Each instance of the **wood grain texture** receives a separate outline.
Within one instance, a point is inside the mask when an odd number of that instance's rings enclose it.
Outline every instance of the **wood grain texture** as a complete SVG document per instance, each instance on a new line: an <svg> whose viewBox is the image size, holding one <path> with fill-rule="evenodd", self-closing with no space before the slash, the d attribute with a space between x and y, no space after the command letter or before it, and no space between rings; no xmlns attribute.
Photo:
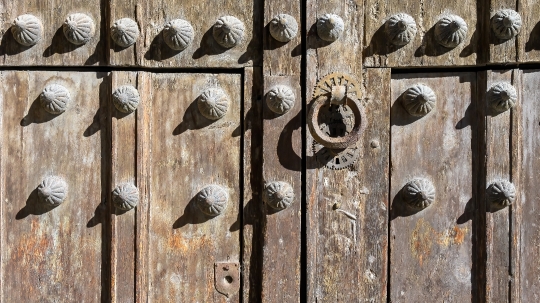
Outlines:
<svg viewBox="0 0 540 303"><path fill-rule="evenodd" d="M145 287L148 295L140 301L178 302L192 301L211 302L238 302L241 294L237 293L228 298L216 291L214 285L214 262L240 262L240 227L239 210L242 193L240 186L241 136L241 76L233 74L146 74L138 84L144 111L141 127L149 133L143 137L151 141L140 143L148 150L144 151L147 170L141 177L147 179L146 192L148 199L148 242L147 253L139 257L147 259L148 277ZM203 91L211 87L221 87L229 97L230 105L226 115L222 119L212 122L203 117L199 113L196 100ZM195 195L210 183L220 185L228 191L229 200L225 213L213 218L201 214L195 203Z"/></svg>
<svg viewBox="0 0 540 303"><path fill-rule="evenodd" d="M367 116L367 127L357 145L359 149L359 160L350 167L342 170L330 170L318 162L312 149L313 140L308 131L307 137L307 222L307 301L312 302L352 302L362 298L368 301L379 302L386 302L388 231L389 124L390 104L389 95L380 92L390 92L390 69L372 69L365 72L363 90L365 94L362 100Z"/></svg>
<svg viewBox="0 0 540 303"><path fill-rule="evenodd" d="M112 302L118 302L135 301L134 283L136 278L135 264L136 260L134 245L137 241L136 236L137 215L141 203L133 210L127 212L116 209L114 205L110 205L111 219L111 254L113 279L112 292ZM136 181L137 167L136 163L137 151L136 147L137 137L137 117L136 113L127 115L118 111L111 102L113 98L109 97L112 116L112 169L111 188L113 189L120 184L127 183L138 185ZM111 93L117 88L124 85L131 85L137 88L137 72L112 72Z"/></svg>
<svg viewBox="0 0 540 303"><path fill-rule="evenodd" d="M477 28L478 13L477 8L477 1L473 0L458 1L433 0L435 1L401 0L365 0L365 45L363 49L364 63L365 67L409 67L440 66L472 66L477 64L478 52L482 44L478 41L482 35ZM448 14L455 14L464 19L468 27L467 40L452 50L438 45L434 37L434 26L441 17ZM417 33L414 39L408 44L402 47L398 47L391 45L384 29L385 22L393 15L399 13L405 13L413 17L417 26Z"/></svg>
<svg viewBox="0 0 540 303"><path fill-rule="evenodd" d="M63 1L51 0L42 1L34 0L15 1L0 0L0 19L2 39L0 43L0 65L13 66L37 66L41 65L60 66L104 65L105 46L101 37L105 30L102 26L102 19L106 10L106 0L67 0ZM95 35L88 43L78 46L70 43L64 36L62 26L68 15L74 13L83 13L91 16L95 24ZM25 47L18 44L11 33L11 27L14 19L21 14L32 14L39 18L43 25L43 35L42 40L32 47Z"/></svg>
<svg viewBox="0 0 540 303"><path fill-rule="evenodd" d="M540 147L540 135L539 131L540 119L540 113L538 107L540 96L538 92L538 85L540 85L540 70L528 70L522 72L522 98L523 102L516 110L519 114L515 122L519 126L518 130L522 133L518 138L521 150L518 154L520 158L515 162L520 174L517 205L521 207L521 226L515 226L519 231L517 244L519 251L517 255L520 266L519 270L516 274L519 281L519 289L521 302L532 302L540 299L540 282L537 278L540 271L540 261L538 257L540 250L540 228L538 224L539 220L539 202L540 190L535 176L540 166L540 160L537 152Z"/></svg>
<svg viewBox="0 0 540 303"><path fill-rule="evenodd" d="M536 0L520 0L518 3L518 11L521 15L523 23L521 32L519 36L518 43L519 62L540 62L540 3Z"/></svg>
<svg viewBox="0 0 540 303"><path fill-rule="evenodd" d="M265 75L275 76L296 75L300 75L300 64L302 53L301 45L302 39L302 21L300 13L300 1L273 0L275 1L265 1L264 14L263 49L263 70ZM294 17L298 25L298 32L295 38L286 43L275 40L271 35L269 29L269 23L277 14L286 14Z"/></svg>
<svg viewBox="0 0 540 303"><path fill-rule="evenodd" d="M506 302L511 296L511 292L515 287L511 272L513 272L511 258L515 257L515 252L511 247L514 240L512 224L515 205L499 210L490 210L489 202L485 198L481 200L486 204L486 254L487 258L486 265L486 302ZM489 108L489 102L484 91L484 96L481 100L484 108L482 112L486 119L486 127L485 131L486 141L486 154L485 159L486 171L484 189L496 180L508 180L513 182L511 150L513 142L512 137L512 110L496 115ZM505 82L511 83L519 90L518 79L518 70L508 70L506 71L487 71L487 91L496 83ZM519 99L517 107L521 105L523 99Z"/></svg>
<svg viewBox="0 0 540 303"><path fill-rule="evenodd" d="M504 9L509 9L518 11L517 2L512 0L492 0L490 3L489 15L484 18L485 29L485 33L484 37L489 37L489 64L507 63L518 62L518 45L522 44L522 41L526 36L524 29L528 26L523 23L521 32L514 38L506 40L502 40L496 37L491 27L491 20L498 11ZM523 14L520 10L519 14Z"/></svg>
<svg viewBox="0 0 540 303"><path fill-rule="evenodd" d="M243 294L243 302L255 303L261 301L263 252L264 242L262 236L265 224L262 199L262 143L263 139L262 120L262 106L263 92L262 67L247 67L244 73L244 107L243 138L244 142L243 159L244 194L243 217L243 253L242 268L243 282L242 286Z"/></svg>
<svg viewBox="0 0 540 303"><path fill-rule="evenodd" d="M185 68L202 67L238 67L259 65L262 57L260 29L261 30L262 13L261 1L248 1L244 0L240 2L231 0L208 1L162 0L157 1L149 0L110 0L111 12L109 20L111 25L117 20L123 18L131 18L138 23L141 33L136 44L124 49L109 41L110 65L115 66L135 65L149 67L181 67ZM219 18L228 15L234 16L245 24L245 34L241 43L230 49L225 49L217 44L213 38L212 27ZM183 19L191 23L195 33L193 42L183 51L174 51L163 42L162 31L167 22L178 18Z"/></svg>
<svg viewBox="0 0 540 303"><path fill-rule="evenodd" d="M476 73L435 73L433 74L407 74L395 75L392 80L391 157L392 168L390 198L392 202L390 233L390 301L395 302L418 302L422 301L461 302L475 301L473 294L474 269L473 219L475 208L477 176L473 166L476 161L477 124L476 95ZM436 192L435 200L430 207L415 213L407 210L404 206L399 194L403 186L409 181L419 177L429 179L434 185ZM400 97L407 88L418 83L425 84L433 89L437 97L436 107L424 117L412 119L402 107Z"/></svg>
<svg viewBox="0 0 540 303"><path fill-rule="evenodd" d="M263 110L263 160L262 164L263 184L276 181L281 181L289 183L293 189L295 196L294 201L288 208L278 211L261 201L266 223L264 230L264 239L262 283L262 302L300 302L300 278L301 223L301 179L302 169L301 165L302 153L301 113L302 105L301 99L300 80L298 76L281 77L264 75L264 92L266 93L276 85L284 85L291 88L297 98L293 108L283 115L273 114L264 101Z"/></svg>
<svg viewBox="0 0 540 303"><path fill-rule="evenodd" d="M106 74L79 72L23 72L5 71L0 74L3 84L0 97L2 108L2 130L10 130L2 132L1 167L2 172L1 187L2 198L1 211L1 260L2 302L58 302L62 301L85 302L109 301L109 280L107 218L108 178L110 153L107 102ZM51 211L39 206L36 188L45 176L58 175L64 178L68 185L67 199ZM57 116L45 113L39 102L39 96L44 86L52 83L62 84L69 89L72 100L65 112Z"/></svg>

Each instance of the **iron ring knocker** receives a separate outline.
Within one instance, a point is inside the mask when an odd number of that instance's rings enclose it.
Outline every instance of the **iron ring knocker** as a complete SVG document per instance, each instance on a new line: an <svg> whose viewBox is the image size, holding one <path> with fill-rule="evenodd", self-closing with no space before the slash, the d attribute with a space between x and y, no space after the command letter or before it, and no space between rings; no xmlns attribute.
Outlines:
<svg viewBox="0 0 540 303"><path fill-rule="evenodd" d="M311 134L318 143L330 149L344 149L353 145L359 140L361 135L366 127L367 121L363 107L357 99L348 95L346 86L334 86L332 89L331 95L328 94L317 97L313 103L308 115L308 124ZM325 134L320 128L318 122L318 118L320 110L325 104L331 104L348 105L354 114L355 120L354 126L347 136L340 137L331 137Z"/></svg>

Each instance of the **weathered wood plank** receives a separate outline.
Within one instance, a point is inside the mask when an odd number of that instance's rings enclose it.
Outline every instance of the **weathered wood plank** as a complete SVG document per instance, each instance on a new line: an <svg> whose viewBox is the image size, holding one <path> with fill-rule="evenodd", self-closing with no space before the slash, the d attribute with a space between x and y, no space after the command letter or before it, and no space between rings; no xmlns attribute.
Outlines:
<svg viewBox="0 0 540 303"><path fill-rule="evenodd" d="M485 196L481 201L486 204L486 265L486 302L506 302L510 297L510 292L514 284L510 275L511 271L510 259L512 255L511 243L512 239L511 233L512 209L508 207L498 210L491 207ZM512 162L511 158L512 130L511 126L512 114L510 110L499 114L494 113L490 108L488 91L493 85L504 82L516 85L514 78L517 72L513 70L505 71L488 71L486 91L481 100L483 109L482 113L486 120L486 156L485 161L486 169L485 182L483 190L493 182L499 180L513 181L511 169Z"/></svg>
<svg viewBox="0 0 540 303"><path fill-rule="evenodd" d="M262 204L262 143L263 139L262 122L262 69L258 67L247 67L244 73L244 103L243 138L244 142L243 159L244 198L243 213L243 253L242 268L243 282L242 286L243 292L243 302L255 303L261 301L263 252L264 241L260 235L262 235L265 222Z"/></svg>
<svg viewBox="0 0 540 303"><path fill-rule="evenodd" d="M516 206L520 206L521 224L519 228L518 238L515 240L519 250L518 254L520 267L516 275L519 280L520 302L533 302L540 299L540 282L538 278L540 271L540 261L538 257L540 250L540 229L539 220L540 190L536 178L537 172L540 167L540 160L537 152L540 148L540 134L539 130L540 120L540 112L538 108L540 97L538 90L540 83L540 70L524 70L522 74L522 101L516 109L519 119L514 120L521 134L517 139L520 144L521 151L516 166L519 170L520 181L518 185ZM520 134L515 132L512 134Z"/></svg>
<svg viewBox="0 0 540 303"><path fill-rule="evenodd" d="M342 170L330 170L320 163L313 149L313 140L308 131L307 154L307 238L307 280L308 302L349 302L364 298L369 301L380 302L386 301L388 229L389 121L390 107L389 95L380 92L390 92L390 69L373 69L366 72L363 90L367 93L362 99L367 115L367 127L357 145L359 158L352 166Z"/></svg>
<svg viewBox="0 0 540 303"><path fill-rule="evenodd" d="M522 19L522 26L518 41L519 62L540 62L540 3L536 0L521 0L517 2L518 4L518 11L521 15Z"/></svg>
<svg viewBox="0 0 540 303"><path fill-rule="evenodd" d="M479 49L481 45L479 41L482 35L477 28L477 18L481 15L477 11L477 0L468 0L456 2L451 2L443 0L424 1L412 0L365 0L365 34L364 39L366 44L363 50L365 67L396 67L449 66L471 66L477 63ZM435 41L434 27L440 18L450 14L458 15L465 21L468 27L468 34L465 41L453 49L443 47ZM407 44L401 47L392 45L385 31L385 24L391 16L399 13L404 13L409 15L415 20L417 32L414 38Z"/></svg>
<svg viewBox="0 0 540 303"><path fill-rule="evenodd" d="M0 9L2 13L0 17L2 41L0 43L0 65L19 66L54 65L62 66L105 65L104 59L105 49L103 36L105 31L102 25L102 19L106 10L106 0L69 0L61 1L49 0L45 1L29 0L20 1L0 0ZM91 17L95 24L95 35L88 43L79 46L71 43L64 36L62 26L67 17L74 13L83 13ZM11 31L11 27L15 18L24 14L31 14L39 18L43 26L43 35L41 41L31 47L26 47L17 43Z"/></svg>
<svg viewBox="0 0 540 303"><path fill-rule="evenodd" d="M0 74L4 85L1 89L2 111L2 140L1 163L2 171L1 188L2 196L1 211L2 297L2 302L57 302L61 301L84 302L109 301L109 277L107 243L107 202L109 187L110 155L106 74L79 72L21 72L5 71ZM38 197L37 187L46 176L61 176L68 185L66 200L54 209L44 208ZM52 83L61 84L69 90L71 97L67 110L59 115L49 114L42 109L39 98L44 86Z"/></svg>
<svg viewBox="0 0 540 303"><path fill-rule="evenodd" d="M146 114L142 125L148 129L150 141L142 144L150 149L146 153L148 164L146 194L148 198L149 241L148 246L148 282L145 288L149 296L142 301L177 302L193 301L220 302L238 302L241 294L235 293L228 298L217 291L214 286L214 262L240 262L239 210L242 193L240 186L240 143L241 137L240 128L241 76L232 74L149 74L150 80L145 82L148 86L140 87L141 97ZM203 117L197 107L197 98L205 89L221 87L229 98L229 107L225 117L213 122ZM197 193L210 184L220 185L228 192L229 200L225 212L217 217L204 216L195 204ZM232 275L231 285L237 283L238 278Z"/></svg>
<svg viewBox="0 0 540 303"><path fill-rule="evenodd" d="M286 182L291 186L294 193L293 203L285 209L277 210L266 204L262 203L263 212L266 217L266 224L264 230L264 239L262 283L262 302L300 302L300 279L301 221L301 200L302 196L301 183L302 165L301 167L302 151L301 112L302 106L300 84L300 78L296 76L264 76L265 93L277 85L283 85L292 89L296 97L295 105L286 114L278 115L271 111L265 101L263 107L263 132L264 136L262 169L263 177L262 183L266 186L271 182Z"/></svg>
<svg viewBox="0 0 540 303"><path fill-rule="evenodd" d="M114 66L135 65L150 67L237 67L259 65L262 57L261 40L262 1L240 1L229 0L209 1L163 0L159 1L141 0L111 0L111 12L109 21L111 25L117 20L123 18L130 18L136 21L140 30L140 35L135 45L123 49L111 41L110 51L110 64ZM244 23L245 29L243 38L239 45L228 49L222 47L214 40L212 27L219 18L228 15L234 16ZM181 51L171 49L163 40L162 32L166 23L177 18L189 21L194 31L194 39L188 47Z"/></svg>
<svg viewBox="0 0 540 303"><path fill-rule="evenodd" d="M392 82L391 155L392 168L390 197L392 201L390 232L390 298L392 302L444 301L453 302L474 301L472 281L476 278L472 270L475 266L473 255L473 226L472 221L475 207L477 176L472 164L476 161L477 126L476 109L476 82L475 73L435 73L433 74L402 74L393 76ZM401 103L401 96L409 87L419 83L432 87L437 99L435 108L424 117L414 119L406 112ZM435 189L435 200L429 207L415 213L406 207L401 197L401 191L405 184L416 178L424 178L431 181Z"/></svg>
<svg viewBox="0 0 540 303"><path fill-rule="evenodd" d="M526 34L523 30L524 25L522 25L522 31L516 37L509 39L501 39L496 36L491 26L491 21L497 12L504 9L509 9L517 11L517 2L512 0L492 0L489 4L489 11L484 20L484 28L485 32L484 37L489 37L489 41L483 41L485 42L489 42L489 64L508 63L517 62L518 58L518 46L526 36Z"/></svg>
<svg viewBox="0 0 540 303"><path fill-rule="evenodd" d="M112 302L118 302L135 301L134 283L136 278L135 261L136 259L134 245L136 238L137 215L138 209L127 211L119 210L112 204L110 208L111 216L111 254L113 278L113 291ZM112 124L112 173L111 188L113 189L124 183L137 184L137 169L136 160L137 154L136 146L137 138L137 114L133 113L128 115L120 112L113 106L111 98ZM137 72L112 72L112 92L119 87L125 85L131 85L137 88Z"/></svg>

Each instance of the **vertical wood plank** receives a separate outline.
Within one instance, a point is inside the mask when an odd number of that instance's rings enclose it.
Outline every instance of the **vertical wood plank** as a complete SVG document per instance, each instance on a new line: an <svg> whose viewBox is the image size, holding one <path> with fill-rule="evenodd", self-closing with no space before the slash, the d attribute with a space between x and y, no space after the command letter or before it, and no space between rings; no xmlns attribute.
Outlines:
<svg viewBox="0 0 540 303"><path fill-rule="evenodd" d="M113 293L112 302L118 302L135 301L135 286L136 272L135 268L136 252L135 245L137 238L136 229L139 210L139 206L133 210L127 212L115 208L114 205L110 205L111 219L111 255L113 276ZM112 116L112 179L111 185L112 189L123 183L129 183L137 185L137 116L138 112L127 114L121 113L111 103ZM122 85L131 85L138 89L137 72L112 72L112 92Z"/></svg>
<svg viewBox="0 0 540 303"><path fill-rule="evenodd" d="M13 66L36 66L45 65L68 66L97 65L104 65L105 46L103 37L105 30L103 23L107 5L105 0L72 0L58 1L54 0L40 1L23 0L19 1L0 0L0 9L2 13L0 19L2 40L0 44L0 65ZM62 26L67 17L74 13L83 13L90 16L95 24L95 35L88 43L79 46L71 43L64 36ZM24 14L32 14L42 21L43 29L43 37L35 46L28 47L18 44L11 33L11 27L15 18Z"/></svg>
<svg viewBox="0 0 540 303"><path fill-rule="evenodd" d="M11 172L2 176L1 182L2 202L2 241L1 245L2 265L2 302L62 301L87 302L109 301L107 290L109 277L107 247L107 215L102 206L107 205L109 158L109 136L106 74L86 72L47 72L3 71L0 76L5 85L0 90L2 105L2 128L10 130L2 133L1 167L3 172ZM47 209L41 206L36 188L46 176L58 175L66 181L68 189L65 201L54 209ZM47 114L40 105L39 96L45 86L52 83L61 84L70 91L71 102L65 112L59 115Z"/></svg>
<svg viewBox="0 0 540 303"><path fill-rule="evenodd" d="M523 24L522 31L516 37L507 40L503 40L496 37L491 27L491 21L496 13L500 10L507 9L518 11L517 2L513 0L491 0L489 14L489 19L485 18L485 35L489 37L489 55L490 53L489 64L518 62L518 46L526 35L523 31Z"/></svg>
<svg viewBox="0 0 540 303"><path fill-rule="evenodd" d="M243 244L241 248L243 253L242 266L242 278L243 302L260 302L261 298L263 263L263 251L264 241L261 236L265 222L262 204L262 143L263 139L262 122L262 69L258 67L252 68L247 67L244 73L244 104L243 131L244 135L243 166L244 203L243 208Z"/></svg>
<svg viewBox="0 0 540 303"><path fill-rule="evenodd" d="M500 210L492 209L485 196L481 203L485 203L486 213L486 298L487 302L505 302L510 299L510 291L514 288L511 274L511 263L512 251L511 247L512 239L512 206ZM487 71L487 87L481 100L483 109L482 113L486 120L485 134L486 138L486 150L485 161L486 169L484 191L493 181L502 180L513 181L511 168L512 164L511 154L512 146L512 111L508 111L498 114L494 113L490 108L487 91L497 83L506 82L516 86L514 79L517 75L517 71L513 70Z"/></svg>
<svg viewBox="0 0 540 303"><path fill-rule="evenodd" d="M148 122L144 124L148 129L150 151L149 155L146 193L148 197L148 223L149 235L147 268L149 268L147 282L148 301L183 302L187 301L238 302L241 295L237 291L228 298L217 291L214 285L214 262L240 262L240 226L239 210L242 193L240 186L240 165L241 115L241 76L234 74L151 74L151 79L144 91L142 102L147 102L143 110L148 111ZM229 107L226 115L218 121L211 121L200 115L197 105L197 99L204 90L211 87L221 87L229 97ZM204 216L195 204L195 198L199 191L211 184L222 186L228 192L229 200L225 212L217 217Z"/></svg>
<svg viewBox="0 0 540 303"><path fill-rule="evenodd" d="M271 182L281 181L290 184L294 193L294 201L288 208L278 211L261 201L260 207L264 217L264 241L262 271L262 284L261 295L262 302L301 302L301 270L300 259L302 238L301 223L302 195L302 93L300 85L302 38L302 22L300 12L301 1L291 1L277 0L275 1L265 1L264 10L263 53L264 94L263 98L267 98L268 92L273 88L279 85L283 85L291 89L295 97L295 104L287 113L280 115L273 112L268 106L265 99L262 100L263 125L262 178L262 184L263 188ZM290 41L285 43L275 40L270 33L270 22L277 14L286 14L292 16L298 25L297 35Z"/></svg>
<svg viewBox="0 0 540 303"><path fill-rule="evenodd" d="M444 66L471 66L476 64L479 57L478 52L483 48L481 41L482 35L481 28L477 28L477 20L481 20L481 12L482 6L475 0L468 0L457 2L451 2L443 0L422 1L414 0L365 0L365 45L363 50L364 66L369 67L401 67ZM434 27L440 18L449 14L459 15L468 25L468 33L466 40L454 49L446 48L438 44L434 35ZM392 45L385 31L385 23L393 14L404 13L409 15L416 21L417 33L412 41L401 47Z"/></svg>
<svg viewBox="0 0 540 303"><path fill-rule="evenodd" d="M522 19L522 27L518 42L519 62L540 62L540 4L537 0L520 0L518 3L518 11L521 15Z"/></svg>
<svg viewBox="0 0 540 303"><path fill-rule="evenodd" d="M540 227L538 223L540 219L539 204L540 190L536 178L540 163L537 152L540 148L540 113L538 105L540 100L538 89L540 82L540 70L524 70L522 76L522 103L515 109L519 114L516 122L521 133L517 140L520 144L521 151L516 166L519 170L520 180L518 185L516 206L521 206L521 217L515 220L521 219L521 225L517 227L519 231L516 245L520 244L518 259L520 266L518 274L520 295L521 302L534 302L540 298L540 282L537 277L540 272L540 260L538 256L540 252Z"/></svg>
<svg viewBox="0 0 540 303"><path fill-rule="evenodd" d="M406 74L395 75L392 80L391 157L392 169L390 197L392 201L390 232L390 299L394 302L441 301L456 302L475 301L473 283L476 279L474 271L476 260L473 256L473 224L475 209L477 179L474 164L477 160L477 139L476 80L475 73L435 73L433 74ZM415 178L426 178L432 182L435 188L436 196L432 205L421 211L415 213L407 210L399 196L403 186ZM426 116L413 119L404 109L401 104L401 95L411 86L420 83L431 87L435 92L437 99L435 108Z"/></svg>

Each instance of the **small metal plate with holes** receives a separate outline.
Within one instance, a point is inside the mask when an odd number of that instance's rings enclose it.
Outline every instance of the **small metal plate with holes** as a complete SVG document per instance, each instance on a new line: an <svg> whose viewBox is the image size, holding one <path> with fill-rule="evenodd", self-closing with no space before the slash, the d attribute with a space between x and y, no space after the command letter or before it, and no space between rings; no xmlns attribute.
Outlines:
<svg viewBox="0 0 540 303"><path fill-rule="evenodd" d="M347 105L326 105L321 109L320 120L320 128L327 136L334 137L345 136L351 131L354 125L355 121L354 115ZM359 156L359 149L356 144L343 149L332 149L325 147L314 140L313 143L313 152L318 163L327 167L328 168L336 170L343 169L355 163Z"/></svg>
<svg viewBox="0 0 540 303"><path fill-rule="evenodd" d="M235 294L239 291L240 283L239 262L216 262L214 266L215 286L216 290L227 297L229 297Z"/></svg>

